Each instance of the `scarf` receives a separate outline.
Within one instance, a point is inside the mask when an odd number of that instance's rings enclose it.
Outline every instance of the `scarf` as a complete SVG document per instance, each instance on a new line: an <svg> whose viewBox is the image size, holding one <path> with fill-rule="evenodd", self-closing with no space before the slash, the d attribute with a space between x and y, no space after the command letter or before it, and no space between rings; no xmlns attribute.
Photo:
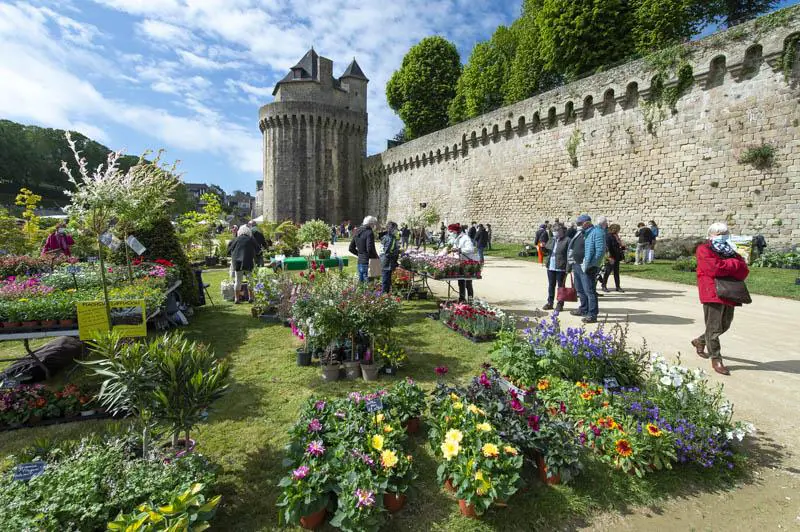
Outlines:
<svg viewBox="0 0 800 532"><path fill-rule="evenodd" d="M737 253L734 247L726 240L719 240L711 239L710 242L711 249L718 255L723 258L732 258L737 256Z"/></svg>

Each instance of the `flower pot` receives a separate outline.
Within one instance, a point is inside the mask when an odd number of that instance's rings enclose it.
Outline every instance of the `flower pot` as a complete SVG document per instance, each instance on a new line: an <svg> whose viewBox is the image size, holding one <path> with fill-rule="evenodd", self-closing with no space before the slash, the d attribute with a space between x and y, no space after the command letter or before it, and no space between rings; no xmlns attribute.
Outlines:
<svg viewBox="0 0 800 532"><path fill-rule="evenodd" d="M383 502L384 506L389 513L396 513L402 509L405 503L407 498L405 494L398 494L394 493L386 492L383 497Z"/></svg>
<svg viewBox="0 0 800 532"><path fill-rule="evenodd" d="M31 426L32 425L38 424L42 420L42 416L40 415L32 415L28 418L28 422Z"/></svg>
<svg viewBox="0 0 800 532"><path fill-rule="evenodd" d="M412 434L416 434L419 430L420 421L419 417L413 417L404 422L406 432L410 435Z"/></svg>
<svg viewBox="0 0 800 532"><path fill-rule="evenodd" d="M81 410L80 415L83 417L88 417L92 416L96 414L96 410L92 409L87 409L89 410Z"/></svg>
<svg viewBox="0 0 800 532"><path fill-rule="evenodd" d="M59 326L64 329L69 329L74 327L75 325L75 320L73 319L62 319L60 320L59 321Z"/></svg>
<svg viewBox="0 0 800 532"><path fill-rule="evenodd" d="M312 530L318 528L323 522L326 516L327 508L323 507L318 511L314 513L300 518L300 524L302 528Z"/></svg>
<svg viewBox="0 0 800 532"><path fill-rule="evenodd" d="M20 326L25 329L31 329L35 328L39 326L39 321L31 320L27 321L23 321Z"/></svg>
<svg viewBox="0 0 800 532"><path fill-rule="evenodd" d="M58 320L43 320L41 323L42 328L47 329L53 329L57 328L58 324Z"/></svg>
<svg viewBox="0 0 800 532"><path fill-rule="evenodd" d="M339 372L340 368L338 364L333 364L329 365L322 365L322 377L324 381L330 382L335 381L339 379Z"/></svg>
<svg viewBox="0 0 800 532"><path fill-rule="evenodd" d="M383 367L383 372L387 375L396 375L398 371L398 367L391 365L387 365Z"/></svg>
<svg viewBox="0 0 800 532"><path fill-rule="evenodd" d="M461 514L465 516L473 519L477 519L479 517L475 511L475 506L472 504L468 504L464 499L459 499L459 507Z"/></svg>
<svg viewBox="0 0 800 532"><path fill-rule="evenodd" d="M362 364L361 368L363 379L366 381L376 381L378 378L378 373L380 368L375 364Z"/></svg>
<svg viewBox="0 0 800 532"><path fill-rule="evenodd" d="M310 352L306 352L303 348L297 348L297 366L310 366L312 356Z"/></svg>
<svg viewBox="0 0 800 532"><path fill-rule="evenodd" d="M547 468L542 455L537 453L536 457L536 461L539 474L541 481L547 485L555 485L560 484L560 475L554 475L548 476Z"/></svg>
<svg viewBox="0 0 800 532"><path fill-rule="evenodd" d="M356 361L344 361L345 373L345 378L348 380L354 380L358 379L361 375L360 366L360 362Z"/></svg>
<svg viewBox="0 0 800 532"><path fill-rule="evenodd" d="M445 482L444 486L447 491L453 493L457 492L456 491L456 490L452 483L452 479L447 479Z"/></svg>

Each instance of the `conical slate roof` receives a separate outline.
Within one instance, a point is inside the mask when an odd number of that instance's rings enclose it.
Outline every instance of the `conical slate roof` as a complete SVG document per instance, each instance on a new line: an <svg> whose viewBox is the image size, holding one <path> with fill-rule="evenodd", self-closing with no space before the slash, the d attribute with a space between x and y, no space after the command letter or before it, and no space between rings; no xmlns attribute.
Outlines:
<svg viewBox="0 0 800 532"><path fill-rule="evenodd" d="M369 81L358 64L354 58L353 60L347 68L341 77L342 78L350 77L364 80Z"/></svg>
<svg viewBox="0 0 800 532"><path fill-rule="evenodd" d="M319 56L312 47L300 60L296 65L291 68L289 73L275 85L273 92L273 96L277 93L279 86L283 83L299 80L307 81L310 80L319 80L318 65Z"/></svg>

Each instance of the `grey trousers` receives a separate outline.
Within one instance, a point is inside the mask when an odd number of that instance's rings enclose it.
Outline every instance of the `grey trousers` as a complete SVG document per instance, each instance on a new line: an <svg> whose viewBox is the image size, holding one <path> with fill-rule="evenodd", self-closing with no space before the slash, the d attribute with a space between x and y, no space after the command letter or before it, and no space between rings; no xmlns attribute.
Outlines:
<svg viewBox="0 0 800 532"><path fill-rule="evenodd" d="M722 359L719 337L729 329L733 320L735 307L718 303L703 303L705 326L705 332L696 339L698 343L707 347L709 355L711 359Z"/></svg>

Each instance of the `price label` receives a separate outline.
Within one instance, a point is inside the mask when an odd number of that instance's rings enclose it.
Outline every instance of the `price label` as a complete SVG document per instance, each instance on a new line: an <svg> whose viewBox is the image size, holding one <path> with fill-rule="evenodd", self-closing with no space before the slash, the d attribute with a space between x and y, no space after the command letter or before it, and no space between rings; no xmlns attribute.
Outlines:
<svg viewBox="0 0 800 532"><path fill-rule="evenodd" d="M366 400L366 408L367 412L372 413L377 412L383 410L383 404L381 398L375 398L373 399Z"/></svg>
<svg viewBox="0 0 800 532"><path fill-rule="evenodd" d="M98 262L98 257L94 256L89 256L91 257L87 257L87 262L88 262L93 264Z"/></svg>
<svg viewBox="0 0 800 532"><path fill-rule="evenodd" d="M534 350L534 354L535 352L536 356L542 357L546 355L547 354L547 350L545 348L539 347L535 347Z"/></svg>
<svg viewBox="0 0 800 532"><path fill-rule="evenodd" d="M0 389L11 389L16 388L19 384L19 382L12 378L8 377L1 380L0 381Z"/></svg>
<svg viewBox="0 0 800 532"><path fill-rule="evenodd" d="M16 481L27 481L38 476L43 474L45 467L45 462L41 461L37 461L35 462L19 464L15 469L13 479Z"/></svg>
<svg viewBox="0 0 800 532"><path fill-rule="evenodd" d="M605 388L610 389L617 389L620 387L618 382L616 378L614 377L608 377L603 379L603 384Z"/></svg>
<svg viewBox="0 0 800 532"><path fill-rule="evenodd" d="M70 274L76 274L80 273L81 269L79 266L71 265L67 267L67 272Z"/></svg>

